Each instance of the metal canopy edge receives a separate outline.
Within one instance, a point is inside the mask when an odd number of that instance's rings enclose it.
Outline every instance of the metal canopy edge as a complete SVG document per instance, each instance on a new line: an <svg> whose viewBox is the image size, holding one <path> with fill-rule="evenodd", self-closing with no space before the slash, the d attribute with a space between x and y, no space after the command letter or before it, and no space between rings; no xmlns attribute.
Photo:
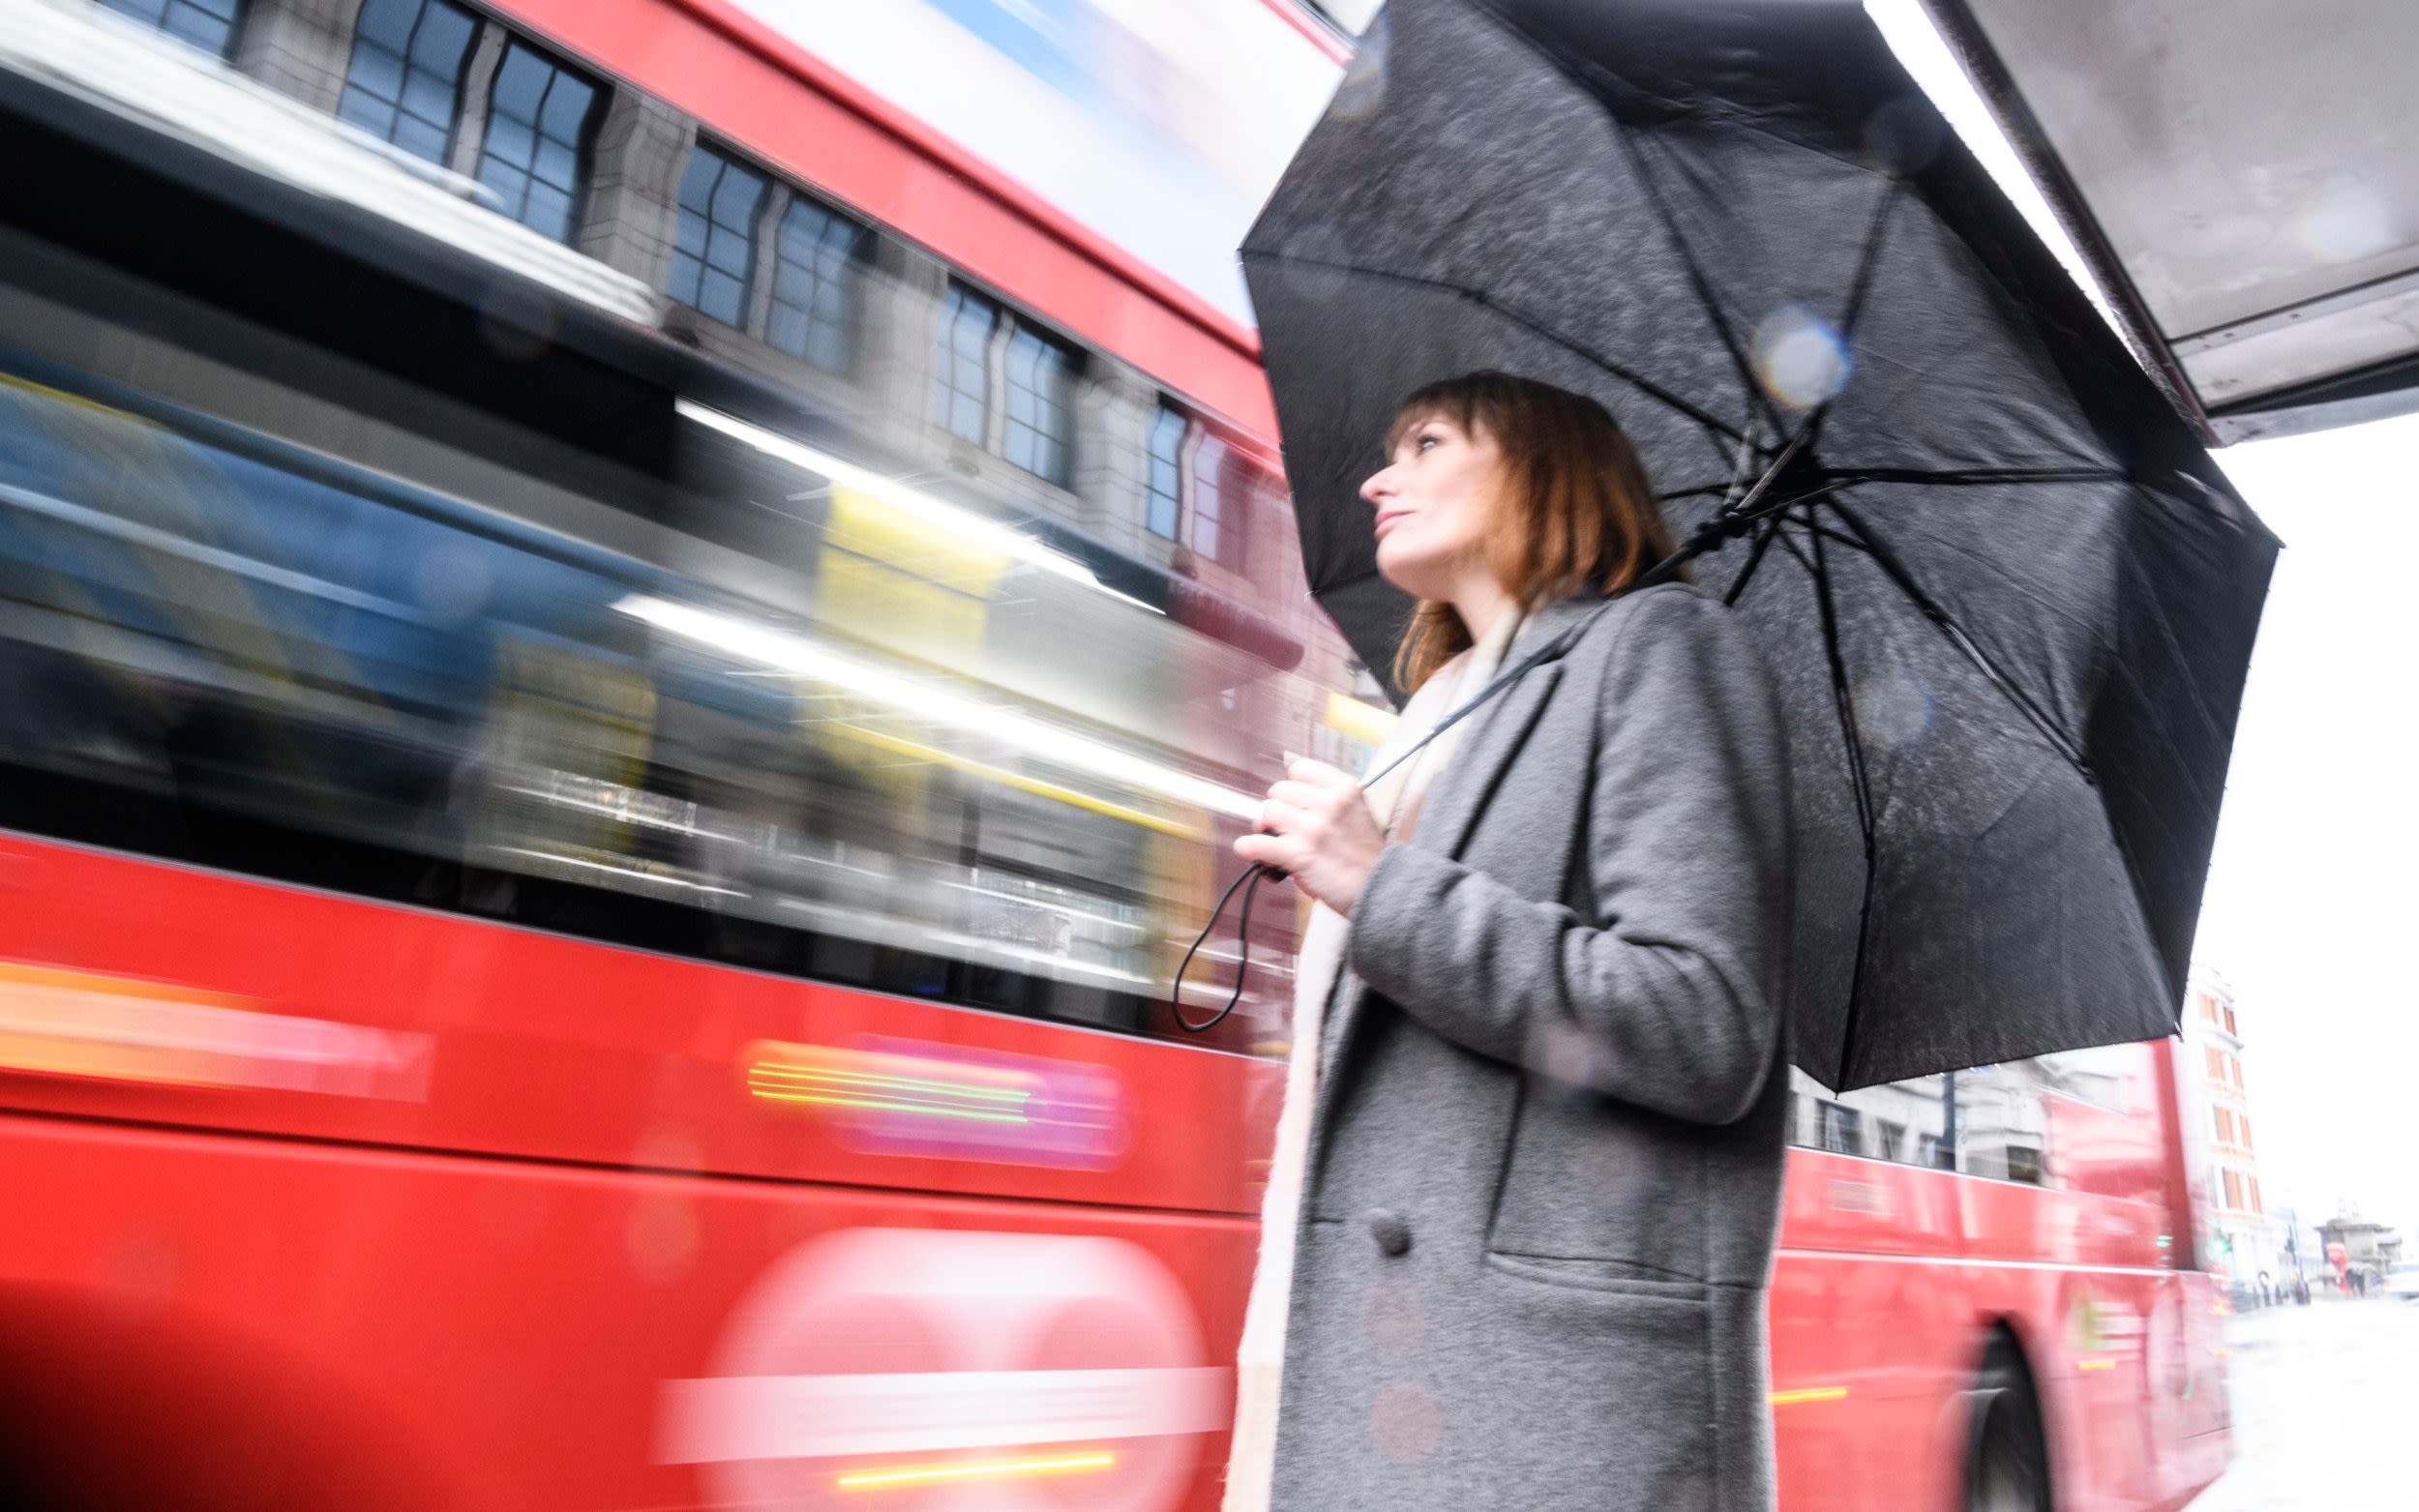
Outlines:
<svg viewBox="0 0 2419 1512"><path fill-rule="evenodd" d="M2419 119L2408 103L2419 76L2419 7L2360 0L2309 0L2293 8L2248 0L1921 0L1985 98L2106 296L2119 331L2181 412L2213 444L2299 432L2419 411Z"/></svg>

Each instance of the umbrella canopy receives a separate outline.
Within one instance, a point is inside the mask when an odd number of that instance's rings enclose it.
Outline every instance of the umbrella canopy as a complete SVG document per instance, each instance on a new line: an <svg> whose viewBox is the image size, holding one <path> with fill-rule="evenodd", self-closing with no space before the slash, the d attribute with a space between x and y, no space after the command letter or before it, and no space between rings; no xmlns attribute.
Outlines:
<svg viewBox="0 0 2419 1512"><path fill-rule="evenodd" d="M1762 479L1756 522L1692 570L1758 631L1789 710L1802 888L1793 1036L1799 1064L1834 1089L2174 1031L2246 667L2277 544L1912 81L1853 0L1393 0L1243 246L1313 588L1369 666L1386 667L1409 606L1376 575L1368 508L1357 498L1400 398L1422 382L1498 368L1594 395L1630 432L1679 531L1694 530Z"/></svg>

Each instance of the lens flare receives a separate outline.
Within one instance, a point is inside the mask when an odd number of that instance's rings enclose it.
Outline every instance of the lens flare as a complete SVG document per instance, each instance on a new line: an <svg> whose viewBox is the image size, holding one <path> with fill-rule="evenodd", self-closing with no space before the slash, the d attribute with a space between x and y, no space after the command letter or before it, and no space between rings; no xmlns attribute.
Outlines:
<svg viewBox="0 0 2419 1512"><path fill-rule="evenodd" d="M1828 322L1804 307L1791 305L1775 311L1758 328L1753 344L1757 375L1769 393L1793 408L1807 409L1830 400L1844 387L1852 370L1852 356L1844 341Z"/></svg>

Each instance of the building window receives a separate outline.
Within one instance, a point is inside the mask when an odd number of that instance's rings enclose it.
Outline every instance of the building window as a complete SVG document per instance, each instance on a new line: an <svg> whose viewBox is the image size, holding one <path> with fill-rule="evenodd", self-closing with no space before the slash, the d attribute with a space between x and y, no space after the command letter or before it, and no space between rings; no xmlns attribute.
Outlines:
<svg viewBox="0 0 2419 1512"><path fill-rule="evenodd" d="M753 266L756 227L770 187L767 178L702 143L694 149L680 184L678 219L669 292L672 298L730 326L744 326Z"/></svg>
<svg viewBox="0 0 2419 1512"><path fill-rule="evenodd" d="M1837 1103L1824 1101L1818 1104L1819 1117L1819 1144L1825 1150L1850 1154L1862 1154L1862 1115L1860 1111Z"/></svg>
<svg viewBox="0 0 2419 1512"><path fill-rule="evenodd" d="M2264 1214L2264 1209L2261 1201L2258 1183L2255 1177L2247 1178L2248 1193L2251 1210L2255 1214Z"/></svg>
<svg viewBox="0 0 2419 1512"><path fill-rule="evenodd" d="M2223 1107L2213 1111L2217 1141L2222 1143L2231 1143L2233 1140L2233 1120L2231 1112Z"/></svg>
<svg viewBox="0 0 2419 1512"><path fill-rule="evenodd" d="M933 422L952 433L978 445L984 444L990 395L989 346L1001 315L998 306L966 287L952 283L942 309L938 352L940 372Z"/></svg>
<svg viewBox="0 0 2419 1512"><path fill-rule="evenodd" d="M2214 1047L2210 1047L2205 1050L2207 1075L2211 1081L2223 1084L2226 1082L2225 1067L2225 1058L2222 1051Z"/></svg>
<svg viewBox="0 0 2419 1512"><path fill-rule="evenodd" d="M1183 412L1162 400L1153 419L1149 436L1144 524L1150 533L1169 540L1179 539L1181 516L1181 450L1189 423Z"/></svg>
<svg viewBox="0 0 2419 1512"><path fill-rule="evenodd" d="M1191 544L1197 553L1239 573L1244 569L1244 549L1252 506L1264 475L1250 459L1212 433L1204 431L1194 446L1191 467Z"/></svg>
<svg viewBox="0 0 2419 1512"><path fill-rule="evenodd" d="M1878 1158L1892 1162L1903 1161L1906 1157L1904 1146L1906 1128L1904 1124L1888 1120L1877 1120Z"/></svg>
<svg viewBox="0 0 2419 1512"><path fill-rule="evenodd" d="M2241 1147L2247 1152L2253 1151L2252 1131L2248 1115L2242 1115L2236 1118L2236 1137Z"/></svg>
<svg viewBox="0 0 2419 1512"><path fill-rule="evenodd" d="M462 74L477 26L468 13L446 0L365 0L357 21L354 45L338 112L340 118L427 161L442 164L449 157L458 110Z"/></svg>
<svg viewBox="0 0 2419 1512"><path fill-rule="evenodd" d="M2229 1005L2225 1008L2224 1026L2228 1034L2239 1036L2234 1009Z"/></svg>
<svg viewBox="0 0 2419 1512"><path fill-rule="evenodd" d="M104 7L150 25L223 59L232 58L238 31L241 0L101 0Z"/></svg>
<svg viewBox="0 0 2419 1512"><path fill-rule="evenodd" d="M2225 1204L2227 1208L2238 1210L2244 1206L2240 1174L2230 1169L2225 1169L2223 1173Z"/></svg>
<svg viewBox="0 0 2419 1512"><path fill-rule="evenodd" d="M2231 1055L2227 1057L2232 1085L2238 1090L2242 1089L2244 1082L2239 1058Z"/></svg>
<svg viewBox="0 0 2419 1512"><path fill-rule="evenodd" d="M1228 510L1225 494L1227 445L1216 436L1205 433L1196 444L1193 460L1192 548L1200 556L1223 562Z"/></svg>
<svg viewBox="0 0 2419 1512"><path fill-rule="evenodd" d="M1001 453L1011 463L1053 483L1066 484L1071 448L1075 355L1064 346L1020 324L1012 333L1006 354L1006 412Z"/></svg>
<svg viewBox="0 0 2419 1512"><path fill-rule="evenodd" d="M797 197L784 214L777 236L775 269L767 339L770 343L826 371L845 372L854 366L863 267L871 251L871 235L867 228L804 197Z"/></svg>
<svg viewBox="0 0 2419 1512"><path fill-rule="evenodd" d="M499 195L505 214L556 240L568 241L574 229L583 185L590 128L602 103L601 88L517 38L508 45L492 88L486 133L477 166L477 180Z"/></svg>

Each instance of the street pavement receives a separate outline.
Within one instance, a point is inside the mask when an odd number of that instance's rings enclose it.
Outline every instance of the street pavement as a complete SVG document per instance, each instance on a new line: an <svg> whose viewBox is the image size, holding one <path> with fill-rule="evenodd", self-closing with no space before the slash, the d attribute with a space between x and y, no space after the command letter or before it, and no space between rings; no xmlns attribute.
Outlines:
<svg viewBox="0 0 2419 1512"><path fill-rule="evenodd" d="M2419 1303L2374 1298L2252 1311L2229 1319L2235 1462L2228 1472L2192 1504L2191 1512L2399 1512L2419 1508Z"/></svg>

